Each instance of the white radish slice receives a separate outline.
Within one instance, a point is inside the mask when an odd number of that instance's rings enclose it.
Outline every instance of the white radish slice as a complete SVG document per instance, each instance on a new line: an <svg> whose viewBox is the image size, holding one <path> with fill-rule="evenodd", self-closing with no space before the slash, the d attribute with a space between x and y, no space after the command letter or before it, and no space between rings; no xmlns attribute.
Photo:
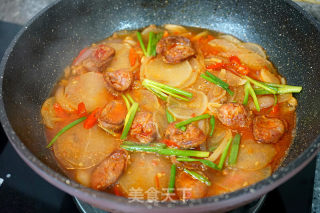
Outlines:
<svg viewBox="0 0 320 213"><path fill-rule="evenodd" d="M119 182L121 188L124 193L128 196L128 195L132 189L136 189L141 188L145 198L148 194L148 190L152 189L157 190L161 190L168 187L170 175L171 162L163 156L159 156L154 154L140 153L132 153L130 156L130 161L127 168L122 176L120 177Z"/></svg>
<svg viewBox="0 0 320 213"><path fill-rule="evenodd" d="M164 28L170 32L168 33L179 33L177 34L185 33L187 32L186 28L182 26L178 25L171 24L167 24L163 26L165 27Z"/></svg>
<svg viewBox="0 0 320 213"><path fill-rule="evenodd" d="M56 100L64 109L69 111L76 110L79 103L83 102L88 112L92 111L98 107L103 107L112 97L107 91L105 86L105 82L102 74L94 72L89 72L69 80L68 85L63 90L63 87L59 88L56 93Z"/></svg>
<svg viewBox="0 0 320 213"><path fill-rule="evenodd" d="M242 45L243 47L252 51L256 53L262 57L266 59L267 57L265 50L259 45L254 43L246 42L248 43L242 43Z"/></svg>
<svg viewBox="0 0 320 213"><path fill-rule="evenodd" d="M278 102L281 103L289 101L292 97L292 93L285 93L287 94L282 94L278 95Z"/></svg>
<svg viewBox="0 0 320 213"><path fill-rule="evenodd" d="M157 130L158 138L161 139L163 138L166 130L168 126L168 123L167 118L165 112L166 111L162 108L158 108L157 110L153 111L153 121L155 125Z"/></svg>
<svg viewBox="0 0 320 213"><path fill-rule="evenodd" d="M230 129L227 130L221 130L225 132L222 132L216 131L212 138L211 136L209 143L208 141L209 145L210 144L209 146L218 146L214 151L207 159L214 162L214 161L218 159L218 158L222 153L231 137L232 137L232 133ZM224 136L221 136L222 135Z"/></svg>
<svg viewBox="0 0 320 213"><path fill-rule="evenodd" d="M91 174L93 170L93 168L89 168L91 169L77 169L75 172L75 177L76 181L83 185L88 187L90 186Z"/></svg>
<svg viewBox="0 0 320 213"><path fill-rule="evenodd" d="M234 167L245 170L250 170L252 171L261 169L268 165L273 159L276 153L274 146L270 144L266 144L258 143L252 140L244 140L246 141L241 141L240 147L238 155L237 162Z"/></svg>
<svg viewBox="0 0 320 213"><path fill-rule="evenodd" d="M227 168L225 169L221 172L214 172L210 174L209 175L210 179L214 180L214 183L219 186L225 189L230 191L234 191L247 186L253 184L266 178L270 176L272 172L271 168L272 167L268 166L267 167L254 171L246 171L239 169L233 169Z"/></svg>
<svg viewBox="0 0 320 213"><path fill-rule="evenodd" d="M121 43L116 43L109 42L111 43L107 43L107 45L115 49L115 55L107 69L109 71L115 71L121 69L129 69L131 68L129 59L130 45Z"/></svg>
<svg viewBox="0 0 320 213"><path fill-rule="evenodd" d="M234 43L238 44L242 43L240 40L233 36L229 35L221 35L217 37L220 39L224 39Z"/></svg>
<svg viewBox="0 0 320 213"><path fill-rule="evenodd" d="M67 169L87 169L95 166L103 160L116 149L121 142L103 131L99 127L95 126L89 129L90 130L84 128L82 122L67 131L59 137L53 146L54 153L56 157L63 167Z"/></svg>
<svg viewBox="0 0 320 213"><path fill-rule="evenodd" d="M188 101L180 100L176 98L169 96L167 101L167 105L168 109L176 118L181 119L186 119L203 114L206 111L208 102L207 96L202 92L189 89L190 90L185 90L192 93L193 97Z"/></svg>
<svg viewBox="0 0 320 213"><path fill-rule="evenodd" d="M148 41L149 39L149 34L150 32L159 33L163 32L163 29L157 28L156 25L150 25L141 32L141 35L144 41Z"/></svg>
<svg viewBox="0 0 320 213"><path fill-rule="evenodd" d="M268 108L274 105L274 97L269 95L264 95L266 96L259 96L257 97L259 105L261 109ZM248 105L250 110L255 110L256 108L253 101L252 102L251 98Z"/></svg>
<svg viewBox="0 0 320 213"><path fill-rule="evenodd" d="M274 74L270 72L271 71L265 69L261 69L260 73L260 77L263 82L274 83L275 83L279 84L280 82L279 78Z"/></svg>
<svg viewBox="0 0 320 213"><path fill-rule="evenodd" d="M152 112L157 110L161 107L160 106L157 96L156 96L151 92L145 89L137 89L139 90L134 90L130 93L133 99L138 103L139 103L139 107L140 109Z"/></svg>
<svg viewBox="0 0 320 213"><path fill-rule="evenodd" d="M187 61L182 62L177 64L169 64L165 63L160 59L162 58L155 58L153 59L147 60L143 60L143 64L141 68L142 70L143 68L141 79L145 79L144 78L155 81L175 87L183 87L185 82L191 77L192 72L192 68L189 62Z"/></svg>
<svg viewBox="0 0 320 213"><path fill-rule="evenodd" d="M42 106L41 110L41 114L43 119L43 123L44 123L46 127L50 128L54 128L55 123L62 120L62 118L57 117L54 110L53 105L56 101L54 97L50 97L52 98L47 99Z"/></svg>

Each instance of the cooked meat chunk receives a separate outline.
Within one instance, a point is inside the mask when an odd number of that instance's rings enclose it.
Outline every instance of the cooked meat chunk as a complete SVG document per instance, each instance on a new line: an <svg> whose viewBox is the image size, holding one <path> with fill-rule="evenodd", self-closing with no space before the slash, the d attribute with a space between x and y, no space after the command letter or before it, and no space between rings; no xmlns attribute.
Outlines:
<svg viewBox="0 0 320 213"><path fill-rule="evenodd" d="M226 103L221 106L218 111L218 118L222 124L223 124L232 128L240 128L247 127L250 125L251 119L246 109L242 104L236 103Z"/></svg>
<svg viewBox="0 0 320 213"><path fill-rule="evenodd" d="M106 81L108 85L109 86L113 89L117 91L122 92L128 89L131 85L133 81L133 76L130 70L122 69L112 72L105 72L104 75Z"/></svg>
<svg viewBox="0 0 320 213"><path fill-rule="evenodd" d="M158 43L156 49L157 54L159 54L163 56L163 61L166 63L174 64L179 63L185 60L194 55L195 55L195 51L193 48L189 39L185 37L181 36L167 36L169 37L162 38Z"/></svg>
<svg viewBox="0 0 320 213"><path fill-rule="evenodd" d="M114 183L115 183L122 173L126 165L127 157L127 153L123 150L118 150L114 152L99 164L94 170L91 176L90 184L93 189L100 190L104 190L109 186Z"/></svg>
<svg viewBox="0 0 320 213"><path fill-rule="evenodd" d="M191 148L199 146L201 144L206 141L206 136L201 129L192 124L189 124L186 129L186 131L183 131L175 127L175 124L178 122L174 122L168 125L166 132L164 136L177 146L183 148Z"/></svg>
<svg viewBox="0 0 320 213"><path fill-rule="evenodd" d="M73 64L77 66L78 65L82 64L88 71L103 71L106 66L108 62L112 60L115 54L115 50L113 48L108 46L104 44L100 44L100 45L90 47L80 52L79 56L76 58Z"/></svg>
<svg viewBox="0 0 320 213"><path fill-rule="evenodd" d="M157 135L157 132L156 125L153 120L153 114L149 112L143 111L141 111L136 114L133 122L131 127L130 134L132 136L139 140L142 143L149 143L156 139Z"/></svg>
<svg viewBox="0 0 320 213"><path fill-rule="evenodd" d="M283 135L285 131L285 126L283 122L280 119L276 118L268 118L264 116L258 116L254 118L253 123L253 133L255 140L260 142L263 143L276 143Z"/></svg>
<svg viewBox="0 0 320 213"><path fill-rule="evenodd" d="M127 113L127 109L126 106L124 102L119 100L113 100L105 106L101 112L99 117L98 120L99 125L104 128L111 130L116 131L122 128L124 124L124 121Z"/></svg>
<svg viewBox="0 0 320 213"><path fill-rule="evenodd" d="M195 179L188 174L184 172L181 171L177 174L175 182L176 193L180 200L189 199L193 199L202 198L206 196L207 195L208 187L205 183L200 182L200 181ZM197 173L204 175L201 172L197 171Z"/></svg>

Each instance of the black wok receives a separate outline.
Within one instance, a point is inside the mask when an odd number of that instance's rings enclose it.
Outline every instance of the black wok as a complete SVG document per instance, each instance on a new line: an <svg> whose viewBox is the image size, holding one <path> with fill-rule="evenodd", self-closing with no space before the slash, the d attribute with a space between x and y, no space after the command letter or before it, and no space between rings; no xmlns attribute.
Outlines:
<svg viewBox="0 0 320 213"><path fill-rule="evenodd" d="M182 212L225 211L243 205L275 188L301 170L316 154L320 145L319 133L320 129L319 114L320 98L320 31L314 20L297 6L289 1L268 0L236 1L229 0L219 1L157 1L139 0L135 1L115 0L97 0L91 1L78 0L74 1L59 1L52 5L29 22L24 29L20 31L6 52L1 64L1 93L0 111L1 121L9 139L16 150L29 166L53 185L87 202L110 211L137 212L145 212L151 209L157 212ZM95 191L80 185L66 177L58 167L53 159L52 153L45 148L46 143L40 113L41 106L64 69L83 47L106 37L119 30L140 28L152 24L160 25L169 23L206 28L232 34L245 41L257 43L265 47L272 62L279 68L279 72L287 78L288 84L304 86L302 92L296 96L299 102L297 110L297 132L294 142L286 159L278 170L270 177L251 186L228 194L172 204L160 203L156 206L145 203L129 203L127 199L109 194Z"/></svg>

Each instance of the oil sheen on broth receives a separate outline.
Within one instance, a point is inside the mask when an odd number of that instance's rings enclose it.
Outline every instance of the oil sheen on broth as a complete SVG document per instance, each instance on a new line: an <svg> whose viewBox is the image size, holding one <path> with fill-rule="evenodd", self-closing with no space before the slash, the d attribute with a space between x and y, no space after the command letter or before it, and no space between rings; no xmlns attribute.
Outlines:
<svg viewBox="0 0 320 213"><path fill-rule="evenodd" d="M299 92L299 87L288 86L284 77L280 76L268 58L263 48L256 44L243 42L232 36L198 28L192 28L168 24L160 27L152 25L138 31L126 31L116 32L110 37L84 48L68 67L64 69L64 75L58 82L52 94L44 103L41 110L47 138L49 143L59 131L74 121L82 119L54 140L50 145L56 159L63 170L69 177L82 184L91 188L122 196L129 197L132 189L140 188L145 200L150 189L155 189L160 192L172 187L173 194L172 199L194 199L231 192L257 182L269 176L281 164L291 143L295 126L295 110L297 103L291 92ZM177 172L170 181L171 172L175 168ZM188 189L188 193L183 194L183 188ZM158 199L163 199L163 195L159 194Z"/></svg>

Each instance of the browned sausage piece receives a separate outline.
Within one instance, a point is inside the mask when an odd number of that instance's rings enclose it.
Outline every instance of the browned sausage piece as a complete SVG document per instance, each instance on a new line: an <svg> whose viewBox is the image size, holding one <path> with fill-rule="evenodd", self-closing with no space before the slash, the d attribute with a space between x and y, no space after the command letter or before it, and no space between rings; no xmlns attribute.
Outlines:
<svg viewBox="0 0 320 213"><path fill-rule="evenodd" d="M167 36L169 37L162 38L158 43L156 49L157 54L163 55L163 59L165 63L175 64L183 61L194 55L195 55L195 51L192 47L190 40L188 38L181 36Z"/></svg>
<svg viewBox="0 0 320 213"><path fill-rule="evenodd" d="M130 70L122 69L112 72L105 72L104 75L106 81L108 85L109 86L113 89L117 91L122 92L128 89L131 85L133 81L133 76Z"/></svg>
<svg viewBox="0 0 320 213"><path fill-rule="evenodd" d="M175 124L178 122L174 122L170 124L169 125L166 130L165 137L175 144L177 146L183 148L191 148L199 146L201 144L206 141L206 136L201 129L192 124L189 124L186 129L186 131L183 131L175 127Z"/></svg>
<svg viewBox="0 0 320 213"><path fill-rule="evenodd" d="M255 140L260 142L263 143L276 143L283 135L285 131L285 126L283 122L280 119L276 118L268 118L264 116L258 116L254 118L253 123L253 133Z"/></svg>
<svg viewBox="0 0 320 213"><path fill-rule="evenodd" d="M218 118L222 124L223 124L232 128L247 127L250 125L251 119L248 112L247 111L243 105L238 103L226 103L221 106L218 111Z"/></svg>
<svg viewBox="0 0 320 213"><path fill-rule="evenodd" d="M203 183L200 181L195 179L185 172L179 171L177 175L176 174L175 186L176 190L175 191L180 200L189 199L193 199L202 198L206 196L207 195L208 187L205 183ZM198 171L196 172L202 175L202 173Z"/></svg>
<svg viewBox="0 0 320 213"><path fill-rule="evenodd" d="M114 152L98 165L94 170L91 176L91 178L90 182L91 188L98 190L104 190L109 186L114 183L115 183L122 173L125 167L127 159L127 153L123 150L118 150Z"/></svg>
<svg viewBox="0 0 320 213"><path fill-rule="evenodd" d="M136 138L142 143L149 143L156 139L157 135L157 132L155 123L153 121L153 117L152 113L144 111L141 111L136 114L130 130L130 135Z"/></svg>
<svg viewBox="0 0 320 213"><path fill-rule="evenodd" d="M81 53L80 54L78 59L76 59L74 65L79 65L82 61L83 66L89 70L90 71L103 71L107 64L109 62L112 60L115 54L115 50L111 47L108 46L104 44L99 45L88 48L85 52Z"/></svg>
<svg viewBox="0 0 320 213"><path fill-rule="evenodd" d="M105 106L101 112L99 117L98 120L99 125L100 125L104 128L115 131L121 129L124 124L124 121L127 113L127 109L125 104L123 101L117 100L113 100Z"/></svg>

